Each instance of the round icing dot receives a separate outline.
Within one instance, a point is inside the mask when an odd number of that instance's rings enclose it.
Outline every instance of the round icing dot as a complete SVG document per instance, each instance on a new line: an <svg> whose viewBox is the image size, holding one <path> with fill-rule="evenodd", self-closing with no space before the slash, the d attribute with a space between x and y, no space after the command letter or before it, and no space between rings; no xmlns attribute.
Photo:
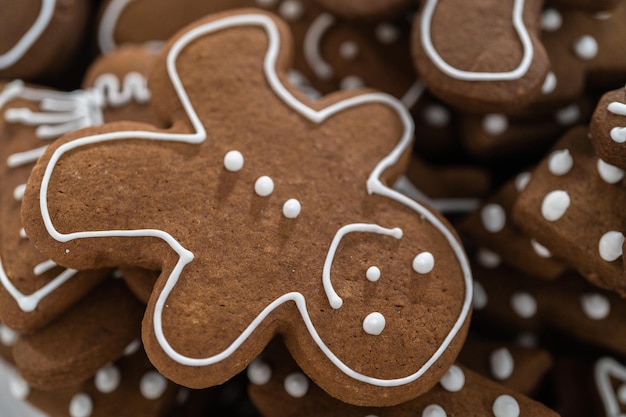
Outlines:
<svg viewBox="0 0 626 417"><path fill-rule="evenodd" d="M366 317L363 321L363 330L367 333L371 335L380 335L384 329L386 324L385 318L381 313L377 312L373 312L366 316Z"/></svg>
<svg viewBox="0 0 626 417"><path fill-rule="evenodd" d="M288 21L295 21L301 18L304 14L305 9L303 4L298 0L286 0L279 6L279 12L282 17Z"/></svg>
<svg viewBox="0 0 626 417"><path fill-rule="evenodd" d="M74 396L70 402L69 409L69 413L71 417L89 417L93 410L93 403L91 399L87 394L83 393L79 393Z"/></svg>
<svg viewBox="0 0 626 417"><path fill-rule="evenodd" d="M348 60L353 60L358 56L359 52L359 47L355 42L351 41L344 41L339 47L339 53L342 58Z"/></svg>
<svg viewBox="0 0 626 417"><path fill-rule="evenodd" d="M480 248L477 253L477 260L480 265L488 269L492 269L498 267L501 262L500 256L496 253L489 250L485 248Z"/></svg>
<svg viewBox="0 0 626 417"><path fill-rule="evenodd" d="M538 341L537 336L533 333L529 332L525 332L518 335L517 340L517 344L523 347L530 348L536 348L538 345Z"/></svg>
<svg viewBox="0 0 626 417"><path fill-rule="evenodd" d="M145 374L142 378L140 382L140 391L143 396L147 399L152 400L157 399L161 397L165 391L167 387L167 380L161 375L155 371L150 371Z"/></svg>
<svg viewBox="0 0 626 417"><path fill-rule="evenodd" d="M284 203L283 208L283 214L286 218L293 219L297 218L299 215L301 211L301 206L300 202L296 199L289 199Z"/></svg>
<svg viewBox="0 0 626 417"><path fill-rule="evenodd" d="M425 408L422 413L422 417L446 417L447 415L444 409L440 406L436 404L432 404L425 407Z"/></svg>
<svg viewBox="0 0 626 417"><path fill-rule="evenodd" d="M598 51L598 44L596 40L592 36L588 35L584 35L576 40L573 46L575 54L581 59L586 60L593 59L597 55Z"/></svg>
<svg viewBox="0 0 626 417"><path fill-rule="evenodd" d="M560 13L555 9L552 8L548 8L543 11L541 18L541 26L544 31L556 31L561 27L562 23L562 17Z"/></svg>
<svg viewBox="0 0 626 417"><path fill-rule="evenodd" d="M555 115L556 120L560 125L565 126L569 126L575 124L579 120L580 116L580 108L575 104L573 104L559 110Z"/></svg>
<svg viewBox="0 0 626 417"><path fill-rule="evenodd" d="M257 5L261 6L262 7L271 7L275 6L278 2L278 0L256 0Z"/></svg>
<svg viewBox="0 0 626 417"><path fill-rule="evenodd" d="M475 310L482 310L487 306L488 302L488 298L487 294L482 285L478 281L474 280L473 283L473 306Z"/></svg>
<svg viewBox="0 0 626 417"><path fill-rule="evenodd" d="M248 378L252 384L257 385L263 385L269 382L272 376L272 371L269 365L257 357L247 368L247 374Z"/></svg>
<svg viewBox="0 0 626 417"><path fill-rule="evenodd" d="M274 182L270 177L266 176L260 176L256 181L254 187L256 194L262 197L266 197L272 194L274 187Z"/></svg>
<svg viewBox="0 0 626 417"><path fill-rule="evenodd" d="M364 83L362 79L357 76L351 75L343 78L340 83L340 89L343 90L351 90L358 89L364 87Z"/></svg>
<svg viewBox="0 0 626 417"><path fill-rule="evenodd" d="M390 44L396 42L399 38L400 35L398 30L393 24L389 23L381 23L376 27L375 31L375 35L379 42L386 44Z"/></svg>
<svg viewBox="0 0 626 417"><path fill-rule="evenodd" d="M562 176L567 174L571 169L573 165L573 159L569 150L565 149L555 151L551 154L548 160L548 169L553 175L558 176Z"/></svg>
<svg viewBox="0 0 626 417"><path fill-rule="evenodd" d="M136 339L127 346L124 350L124 355L129 356L130 356L137 352L141 346L141 341L138 339Z"/></svg>
<svg viewBox="0 0 626 417"><path fill-rule="evenodd" d="M531 177L531 176L530 172L523 172L519 174L518 174L515 179L515 186L518 192L522 192L527 186L530 181Z"/></svg>
<svg viewBox="0 0 626 417"><path fill-rule="evenodd" d="M497 204L486 204L481 210L480 215L483 227L488 231L492 233L496 233L502 231L505 226L506 222L506 215L505 211L503 207Z"/></svg>
<svg viewBox="0 0 626 417"><path fill-rule="evenodd" d="M367 269L366 273L366 277L369 281L374 282L378 281L381 275L381 272L379 268L375 266L372 266Z"/></svg>
<svg viewBox="0 0 626 417"><path fill-rule="evenodd" d="M622 384L618 389L617 391L617 395L618 401L622 404L626 404L626 384Z"/></svg>
<svg viewBox="0 0 626 417"><path fill-rule="evenodd" d="M610 136L613 141L617 143L622 143L626 142L626 128L620 127L613 127L610 132Z"/></svg>
<svg viewBox="0 0 626 417"><path fill-rule="evenodd" d="M96 373L94 381L96 387L100 392L105 393L110 393L117 389L121 380L121 374L118 368L111 365L101 369Z"/></svg>
<svg viewBox="0 0 626 417"><path fill-rule="evenodd" d="M284 388L287 393L291 396L295 398L301 398L307 394L309 387L309 379L303 374L299 372L295 372L287 376L284 381Z"/></svg>
<svg viewBox="0 0 626 417"><path fill-rule="evenodd" d="M556 88L557 84L557 80L556 76L553 72L549 72L546 76L546 77L542 86L542 94L546 95L552 93Z"/></svg>
<svg viewBox="0 0 626 417"><path fill-rule="evenodd" d="M423 115L425 122L431 126L438 127L443 127L448 125L450 121L451 116L449 111L443 106L438 104L432 104L427 106L424 110Z"/></svg>
<svg viewBox="0 0 626 417"><path fill-rule="evenodd" d="M541 212L544 218L549 221L557 221L563 216L569 207L571 201L568 192L561 190L556 190L547 194L542 201Z"/></svg>
<svg viewBox="0 0 626 417"><path fill-rule="evenodd" d="M505 380L509 378L512 374L514 370L514 360L510 352L507 348L500 348L492 352L489 359L490 364L491 372L494 377L499 380Z"/></svg>
<svg viewBox="0 0 626 417"><path fill-rule="evenodd" d="M501 395L494 401L492 409L495 417L519 417L520 413L520 408L518 402L514 398L509 395Z"/></svg>
<svg viewBox="0 0 626 417"><path fill-rule="evenodd" d="M413 260L412 265L414 271L420 274L426 274L432 271L434 267L434 263L435 263L433 255L429 252L422 252L416 256Z"/></svg>
<svg viewBox="0 0 626 417"><path fill-rule="evenodd" d="M506 116L502 114L489 114L483 117L482 123L482 127L485 132L490 135L495 136L499 135L505 132L508 128L508 120Z"/></svg>
<svg viewBox="0 0 626 417"><path fill-rule="evenodd" d="M523 318L530 318L536 314L537 308L537 303L534 297L528 293L524 292L516 292L511 299L511 306L515 313L519 316Z"/></svg>
<svg viewBox="0 0 626 417"><path fill-rule="evenodd" d="M606 182L610 184L615 184L621 181L624 177L624 170L612 165L607 163L601 159L598 159L597 165L597 169L598 173L602 179Z"/></svg>
<svg viewBox="0 0 626 417"><path fill-rule="evenodd" d="M464 373L461 368L456 365L452 365L440 381L441 386L446 390L450 392L457 392L461 390L464 386L465 381L465 377Z"/></svg>
<svg viewBox="0 0 626 417"><path fill-rule="evenodd" d="M17 341L18 335L14 330L5 325L0 323L0 343L5 346L10 347L14 345Z"/></svg>
<svg viewBox="0 0 626 417"><path fill-rule="evenodd" d="M538 256L542 258L550 258L552 255L550 251L544 246L542 245L534 239L530 239L532 240L530 242L533 249Z"/></svg>
<svg viewBox="0 0 626 417"><path fill-rule="evenodd" d="M610 303L608 299L602 295L598 293L590 293L588 294L584 294L581 299L582 308L586 315L591 319L596 320L600 320L605 318L609 315L610 311Z"/></svg>
<svg viewBox="0 0 626 417"><path fill-rule="evenodd" d="M22 400L26 399L30 393L30 388L27 382L19 375L15 373L15 375L10 376L9 383L9 390L12 396L17 399Z"/></svg>
<svg viewBox="0 0 626 417"><path fill-rule="evenodd" d="M600 20L604 20L609 19L612 15L613 14L609 11L600 11L602 12L598 12L593 15L594 18Z"/></svg>
<svg viewBox="0 0 626 417"><path fill-rule="evenodd" d="M177 405L184 405L189 400L190 394L191 393L189 389L184 388L180 388L176 395L176 399L175 400Z"/></svg>
<svg viewBox="0 0 626 417"><path fill-rule="evenodd" d="M623 245L625 238L622 232L616 231L609 231L602 236L599 241L599 253L602 259L608 262L612 262L616 260L622 256L623 252Z"/></svg>
<svg viewBox="0 0 626 417"><path fill-rule="evenodd" d="M240 151L235 150L231 150L225 154L224 159L224 165L225 169L231 172L235 172L239 171L243 168L244 162L244 158Z"/></svg>

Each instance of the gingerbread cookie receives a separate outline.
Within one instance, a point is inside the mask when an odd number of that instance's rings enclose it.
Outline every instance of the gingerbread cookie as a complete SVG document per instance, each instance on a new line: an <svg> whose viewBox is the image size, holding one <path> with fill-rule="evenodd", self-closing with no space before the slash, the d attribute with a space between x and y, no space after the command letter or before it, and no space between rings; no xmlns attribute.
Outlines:
<svg viewBox="0 0 626 417"><path fill-rule="evenodd" d="M626 142L626 87L606 93L599 102L594 113L590 128L591 138L597 153L605 164L609 164L620 170L626 169L626 155L624 142Z"/></svg>
<svg viewBox="0 0 626 417"><path fill-rule="evenodd" d="M406 12L408 8L415 4L416 0L365 0L357 2L348 0L316 0L323 8L337 15L349 18L379 18L382 16L390 16L397 15L404 11Z"/></svg>
<svg viewBox="0 0 626 417"><path fill-rule="evenodd" d="M213 16L192 25L169 42L154 69L151 87L156 111L171 128L165 131L126 121L69 134L49 148L34 170L25 194L23 214L26 230L44 252L64 265L85 268L127 265L161 271L144 318L144 341L151 360L168 378L193 388L225 382L250 362L278 332L303 369L329 393L347 402L380 406L400 403L429 390L448 369L464 339L471 302L471 275L462 247L446 222L427 208L389 188L409 158L413 121L402 103L386 94L344 92L312 102L285 83L291 42L285 25L270 15L252 9Z"/></svg>

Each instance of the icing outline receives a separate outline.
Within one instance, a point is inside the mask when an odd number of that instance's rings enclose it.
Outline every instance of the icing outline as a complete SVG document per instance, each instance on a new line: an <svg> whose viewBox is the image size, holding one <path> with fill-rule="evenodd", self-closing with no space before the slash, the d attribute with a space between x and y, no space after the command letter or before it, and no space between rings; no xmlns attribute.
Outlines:
<svg viewBox="0 0 626 417"><path fill-rule="evenodd" d="M364 94L347 99L320 110L314 110L293 96L281 82L275 68L280 47L280 34L274 21L269 16L258 14L243 14L223 18L197 26L182 35L172 46L166 58L167 72L195 133L173 133L142 131L125 131L109 132L80 138L63 144L53 152L44 173L40 191L40 210L44 224L51 237L59 242L67 242L75 239L107 237L156 237L166 243L180 256L156 301L153 317L155 336L163 352L180 365L199 367L214 364L230 356L274 309L288 301L295 303L312 338L319 348L334 365L349 377L362 382L383 387L401 386L418 379L438 360L456 336L468 317L472 299L472 278L469 264L462 247L451 230L426 208L415 201L384 185L379 178L383 171L396 163L411 144L414 128L412 118L401 102L387 94L379 93ZM268 38L268 47L263 63L265 76L274 93L290 107L313 123L319 124L337 112L359 105L377 103L388 106L397 113L404 127L404 132L395 148L376 165L366 182L367 192L389 198L410 208L427 221L448 241L462 271L465 287L465 298L458 318L440 346L424 365L414 373L404 377L391 379L380 379L362 374L348 367L325 345L309 317L304 296L297 292L286 293L267 305L236 339L222 352L207 358L191 358L183 355L173 349L164 334L162 323L162 316L166 301L177 282L185 266L194 260L194 254L182 246L175 238L165 231L152 229L88 231L63 234L55 229L48 210L47 191L50 179L57 162L65 153L79 147L97 143L128 139L143 139L198 144L206 140L208 136L189 99L176 70L176 60L181 51L190 43L200 37L218 31L239 26L257 26L263 28Z"/></svg>
<svg viewBox="0 0 626 417"><path fill-rule="evenodd" d="M114 33L117 22L123 11L133 0L113 0L104 11L98 30L97 37L99 47L103 54L108 54L118 47L114 38Z"/></svg>
<svg viewBox="0 0 626 417"><path fill-rule="evenodd" d="M594 374L597 390L604 406L604 409L607 416L622 416L621 409L617 399L610 380L610 376L626 382L626 368L621 364L611 357L603 357L598 360L594 367Z"/></svg>

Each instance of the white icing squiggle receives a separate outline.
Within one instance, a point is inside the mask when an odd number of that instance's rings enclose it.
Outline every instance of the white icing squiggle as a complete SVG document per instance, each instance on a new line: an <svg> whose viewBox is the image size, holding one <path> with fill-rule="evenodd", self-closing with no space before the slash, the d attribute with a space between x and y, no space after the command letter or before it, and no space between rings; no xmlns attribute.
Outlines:
<svg viewBox="0 0 626 417"><path fill-rule="evenodd" d="M619 380L623 382L626 381L626 367L625 367L614 359L609 357L603 357L597 361L594 367L594 373L597 390L604 406L606 416L618 416L622 415L621 408L612 385L611 377Z"/></svg>
<svg viewBox="0 0 626 417"><path fill-rule="evenodd" d="M621 143L626 142L626 127L613 127L610 133L611 138L616 142ZM615 115L626 116L626 104L618 102L613 102L608 105L608 111Z"/></svg>
<svg viewBox="0 0 626 417"><path fill-rule="evenodd" d="M335 22L334 16L328 13L322 13L312 22L305 35L303 43L303 51L305 59L315 74L322 80L328 80L333 77L334 71L331 66L327 63L321 55L320 46L321 40L326 32Z"/></svg>

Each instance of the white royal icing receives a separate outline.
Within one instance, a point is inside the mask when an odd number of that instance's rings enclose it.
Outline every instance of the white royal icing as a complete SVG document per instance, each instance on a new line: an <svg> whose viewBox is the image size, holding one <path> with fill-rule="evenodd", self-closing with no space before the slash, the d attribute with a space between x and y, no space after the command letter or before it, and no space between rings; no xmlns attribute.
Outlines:
<svg viewBox="0 0 626 417"><path fill-rule="evenodd" d="M534 251L539 257L544 258L548 258L553 257L551 253L548 249L533 238L531 238L530 242L532 247Z"/></svg>
<svg viewBox="0 0 626 417"><path fill-rule="evenodd" d="M596 386L600 397L604 406L605 416L622 416L620 401L623 397L622 392L623 385L626 381L626 368L614 359L610 357L603 357L598 360L594 367L594 374ZM618 391L617 395L613 388L612 379L620 381L621 385Z"/></svg>
<svg viewBox="0 0 626 417"><path fill-rule="evenodd" d="M119 385L121 381L121 372L117 367L113 365L109 365L99 370L96 374L94 380L94 384L97 390L104 394L110 393L116 390Z"/></svg>
<svg viewBox="0 0 626 417"><path fill-rule="evenodd" d="M432 404L425 407L425 408L422 413L421 417L447 417L447 415L444 409L440 406L436 404Z"/></svg>
<svg viewBox="0 0 626 417"><path fill-rule="evenodd" d="M524 292L517 292L512 295L511 300L511 306L515 313L522 318L528 319L532 317L536 314L537 308L537 301L533 296L528 293Z"/></svg>
<svg viewBox="0 0 626 417"><path fill-rule="evenodd" d="M424 109L423 114L423 118L425 122L431 126L438 127L442 127L447 126L450 122L451 117L449 111L443 106L439 104L430 104Z"/></svg>
<svg viewBox="0 0 626 417"><path fill-rule="evenodd" d="M440 380L440 384L446 391L453 392L457 392L461 390L464 386L465 382L465 376L463 371L460 367L456 365L452 365Z"/></svg>
<svg viewBox="0 0 626 417"><path fill-rule="evenodd" d="M263 385L267 383L271 380L272 374L272 370L270 366L265 362L261 359L257 357L255 360L253 360L247 368L247 376L250 382L255 385Z"/></svg>
<svg viewBox="0 0 626 417"><path fill-rule="evenodd" d="M542 12L541 21L541 26L542 30L552 32L558 30L562 25L562 17L561 13L557 10L552 8L547 8Z"/></svg>
<svg viewBox="0 0 626 417"><path fill-rule="evenodd" d="M623 245L625 238L623 233L618 231L609 231L600 238L598 248L600 257L604 260L608 262L612 262L620 258L623 254Z"/></svg>
<svg viewBox="0 0 626 417"><path fill-rule="evenodd" d="M318 78L322 80L328 80L332 78L334 74L334 69L323 59L321 52L321 40L327 31L335 24L335 20L334 16L328 13L321 13L310 25L305 35L303 42L303 51L304 57L309 66Z"/></svg>
<svg viewBox="0 0 626 417"><path fill-rule="evenodd" d="M357 89L362 88L365 86L365 82L359 77L354 75L351 75L344 77L341 81L339 86L340 90L353 90Z"/></svg>
<svg viewBox="0 0 626 417"><path fill-rule="evenodd" d="M15 188L13 194L15 200L19 202L21 202L24 196L26 187L26 184L21 184L16 187Z"/></svg>
<svg viewBox="0 0 626 417"><path fill-rule="evenodd" d="M488 114L483 117L482 123L482 127L484 131L488 134L492 136L496 136L500 135L505 132L508 128L509 124L508 119L505 115L501 114Z"/></svg>
<svg viewBox="0 0 626 417"><path fill-rule="evenodd" d="M18 337L18 333L6 325L0 322L0 343L6 347L12 347L17 341Z"/></svg>
<svg viewBox="0 0 626 417"><path fill-rule="evenodd" d="M128 346L127 345L123 352L125 356L130 356L137 352L141 347L141 340L137 339L133 340Z"/></svg>
<svg viewBox="0 0 626 417"><path fill-rule="evenodd" d="M569 195L566 191L560 190L556 190L547 194L542 201L541 210L542 216L547 220L552 222L560 219L568 209L571 202Z"/></svg>
<svg viewBox="0 0 626 417"><path fill-rule="evenodd" d="M494 378L502 381L508 379L512 374L514 370L514 361L513 357L510 352L507 348L504 347L499 349L494 350L490 355L489 360L491 372Z"/></svg>
<svg viewBox="0 0 626 417"><path fill-rule="evenodd" d="M376 26L375 30L375 34L376 38L380 43L385 44L391 44L395 42L399 39L400 35L398 28L391 23L387 22L382 22Z"/></svg>
<svg viewBox="0 0 626 417"><path fill-rule="evenodd" d="M101 19L97 37L98 39L98 45L101 51L106 54L111 52L118 47L114 38L114 32L118 21L122 13L129 3L133 2L135 0L112 0L106 8Z"/></svg>
<svg viewBox="0 0 626 417"><path fill-rule="evenodd" d="M358 55L360 51L358 45L353 41L344 41L339 48L339 54L343 59L348 60L354 60Z"/></svg>
<svg viewBox="0 0 626 417"><path fill-rule="evenodd" d="M429 252L423 252L415 256L413 260L412 265L413 270L419 274L426 274L432 271L434 267L435 263L434 256Z"/></svg>
<svg viewBox="0 0 626 417"><path fill-rule="evenodd" d="M546 77L542 86L542 94L546 95L552 93L556 88L557 84L557 80L556 76L553 72L549 72L546 76Z"/></svg>
<svg viewBox="0 0 626 417"><path fill-rule="evenodd" d="M618 143L622 143L626 142L626 127L613 127L610 132L610 136L612 140ZM626 104L619 102L611 102L608 106L608 111L613 114L621 116L626 116Z"/></svg>
<svg viewBox="0 0 626 417"><path fill-rule="evenodd" d="M530 181L532 177L531 173L529 172L523 172L519 174L518 174L515 179L515 186L517 191L520 192L524 191Z"/></svg>
<svg viewBox="0 0 626 417"><path fill-rule="evenodd" d="M580 109L577 104L574 103L561 109L555 113L555 118L558 123L563 126L569 126L575 124L579 120L580 116Z"/></svg>
<svg viewBox="0 0 626 417"><path fill-rule="evenodd" d="M597 55L598 51L598 44L595 38L589 35L584 35L577 39L574 43L573 47L574 51L578 58L585 60L591 60Z"/></svg>
<svg viewBox="0 0 626 417"><path fill-rule="evenodd" d="M301 203L296 199L288 199L283 205L283 216L289 219L293 219L297 218L300 214L301 210Z"/></svg>
<svg viewBox="0 0 626 417"><path fill-rule="evenodd" d="M381 334L385 327L386 323L385 317L381 313L377 312L374 312L367 315L363 322L363 330L368 334L377 336Z"/></svg>
<svg viewBox="0 0 626 417"><path fill-rule="evenodd" d="M501 395L494 401L493 405L492 410L495 417L519 417L520 413L520 408L518 402L512 396L508 395Z"/></svg>
<svg viewBox="0 0 626 417"><path fill-rule="evenodd" d="M608 299L604 296L598 293L590 293L584 294L581 298L581 303L583 310L588 317L593 320L600 320L605 318L609 315L610 311L610 303Z"/></svg>
<svg viewBox="0 0 626 417"><path fill-rule="evenodd" d="M87 394L83 393L79 393L74 395L70 402L69 407L69 413L71 417L90 417L93 411L93 401Z"/></svg>
<svg viewBox="0 0 626 417"><path fill-rule="evenodd" d="M598 159L597 166L597 170L599 175L606 183L611 184L615 184L621 181L624 177L624 170L620 169L620 168L607 163L601 159Z"/></svg>
<svg viewBox="0 0 626 417"><path fill-rule="evenodd" d="M9 383L9 390L12 396L17 399L24 400L27 398L30 393L30 387L26 381L16 372L16 373L10 376Z"/></svg>
<svg viewBox="0 0 626 417"><path fill-rule="evenodd" d="M156 371L150 371L145 374L141 379L139 388L141 393L146 399L150 400L154 400L160 398L168 387L168 383L166 379L160 374Z"/></svg>
<svg viewBox="0 0 626 417"><path fill-rule="evenodd" d="M298 0L286 0L282 2L279 8L279 13L283 19L287 21L292 22L299 20L304 14L305 10L304 6L302 2Z"/></svg>
<svg viewBox="0 0 626 417"><path fill-rule="evenodd" d="M381 272L379 268L375 266L372 266L367 269L366 273L366 277L369 281L374 282L378 281L379 280L381 276Z"/></svg>
<svg viewBox="0 0 626 417"><path fill-rule="evenodd" d="M483 227L490 233L497 233L503 230L506 224L506 213L503 207L499 204L491 203L493 204L488 204L483 207L480 212L480 216Z"/></svg>
<svg viewBox="0 0 626 417"><path fill-rule="evenodd" d="M299 372L295 372L286 376L284 383L284 388L287 393L291 396L295 398L300 398L304 397L307 393L309 389L310 382L307 376Z"/></svg>
<svg viewBox="0 0 626 417"><path fill-rule="evenodd" d="M480 200L476 198L430 198L417 188L406 175L401 175L393 186L393 189L417 201L426 203L442 214L456 213L467 213L475 211L480 205Z"/></svg>
<svg viewBox="0 0 626 417"><path fill-rule="evenodd" d="M417 202L386 186L381 182L380 177L386 169L396 164L411 144L414 128L411 115L401 102L386 94L380 93L361 94L339 102L320 110L313 109L293 96L281 82L275 68L280 46L280 37L278 29L270 17L256 13L229 16L192 28L174 42L167 56L167 71L173 86L193 128L194 133L182 133L143 131L126 131L108 132L80 138L59 146L52 155L43 176L40 192L40 208L44 224L50 236L61 243L77 239L105 237L155 237L166 242L179 257L157 298L153 314L155 336L163 351L173 360L185 366L205 366L219 362L231 355L272 311L286 302L294 302L314 342L336 367L353 379L379 386L400 386L414 381L423 375L442 355L461 329L469 314L472 300L472 284L471 271L463 249L452 231L431 212ZM396 147L374 167L366 183L367 192L390 198L410 208L435 227L445 238L459 262L465 286L465 295L459 316L439 347L427 361L413 373L399 378L383 379L365 375L350 368L333 353L320 337L309 316L304 296L297 291L284 294L265 307L237 338L223 351L207 358L191 358L177 352L170 344L163 330L162 317L165 304L186 265L193 261L195 256L166 231L155 229L86 231L67 233L60 233L53 225L48 207L47 196L50 178L57 163L64 154L76 148L102 142L132 138L197 144L206 141L207 133L191 103L176 69L176 60L183 49L199 37L221 30L240 26L258 26L264 29L268 37L268 49L264 61L264 71L271 89L291 108L314 123L320 123L340 111L364 104L375 103L386 105L398 115L405 129ZM329 294L330 278L330 266L325 261L323 283L330 301L334 296L341 300L333 290Z"/></svg>
<svg viewBox="0 0 626 417"><path fill-rule="evenodd" d="M549 157L548 162L548 169L550 173L556 176L561 176L565 175L570 172L574 162L571 154L568 149L554 151Z"/></svg>
<svg viewBox="0 0 626 417"><path fill-rule="evenodd" d="M493 269L497 267L501 264L501 259L500 255L488 249L484 248L479 248L477 252L476 259L479 264L483 267L489 269Z"/></svg>
<svg viewBox="0 0 626 417"><path fill-rule="evenodd" d="M238 172L243 168L244 164L244 158L240 151L235 150L231 150L225 154L224 159L224 165L225 169L231 172Z"/></svg>
<svg viewBox="0 0 626 417"><path fill-rule="evenodd" d="M431 36L431 24L433 16L439 0L427 0L421 15L420 31L422 47L427 55L440 71L453 78L465 81L495 81L516 80L522 78L528 71L532 62L534 53L532 42L529 34L523 20L523 13L525 0L515 0L512 16L512 22L516 32L520 39L523 49L523 56L521 61L517 68L507 72L478 72L461 70L450 65L440 56L433 44Z"/></svg>
<svg viewBox="0 0 626 417"><path fill-rule="evenodd" d="M259 196L264 197L268 197L273 193L274 189L274 183L272 179L268 176L260 176L256 181L254 187L255 193Z"/></svg>
<svg viewBox="0 0 626 417"><path fill-rule="evenodd" d="M482 310L487 306L488 302L488 297L486 292L484 288L480 282L474 280L474 289L473 306L475 310Z"/></svg>

